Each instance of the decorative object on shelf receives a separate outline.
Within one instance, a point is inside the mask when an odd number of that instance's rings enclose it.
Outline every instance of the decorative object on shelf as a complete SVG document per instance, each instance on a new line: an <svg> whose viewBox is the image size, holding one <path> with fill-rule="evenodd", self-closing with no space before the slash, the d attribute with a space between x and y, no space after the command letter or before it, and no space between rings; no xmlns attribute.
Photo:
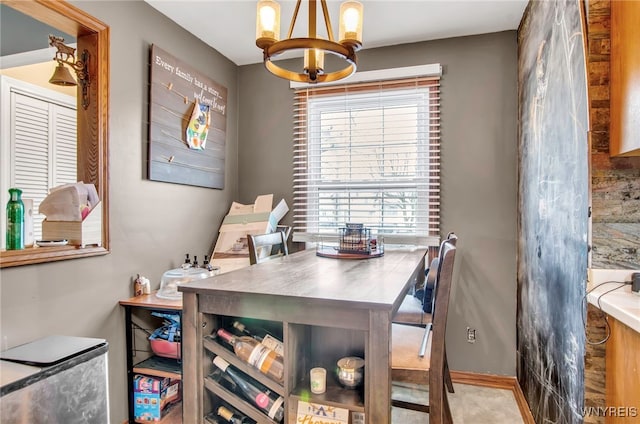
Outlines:
<svg viewBox="0 0 640 424"><path fill-rule="evenodd" d="M267 415L270 418L278 422L282 421L284 417L284 401L283 397L272 393L267 389L259 387L256 383L252 382L248 377L233 367L220 356L216 356L213 360L214 365L229 376L236 384L239 392L248 400Z"/></svg>
<svg viewBox="0 0 640 424"><path fill-rule="evenodd" d="M178 286L193 281L210 277L209 271L203 268L195 268L185 262L181 267L169 270L162 274L160 288L156 294L156 296L162 299L177 300L182 299L182 292L178 291Z"/></svg>
<svg viewBox="0 0 640 424"><path fill-rule="evenodd" d="M323 394L326 390L326 369L321 367L315 367L310 370L310 389L312 393L317 394Z"/></svg>
<svg viewBox="0 0 640 424"><path fill-rule="evenodd" d="M364 359L357 357L344 357L337 362L338 368L338 378L340 382L345 388L354 389L360 386L363 380L363 370L365 362Z"/></svg>
<svg viewBox="0 0 640 424"><path fill-rule="evenodd" d="M279 77L293 81L311 83L337 81L348 77L356 71L357 65L356 52L362 47L363 5L356 1L346 1L340 5L339 30L339 41L335 41L327 7L326 0L320 0L328 39L318 37L316 26L317 22L317 0L307 0L308 12L308 36L303 38L293 37L293 32L302 0L297 0L287 36L284 40L280 40L280 6L275 0L259 0L257 7L256 32L256 45L263 50L264 63L267 70ZM272 60L282 53L304 49L304 64L302 72L291 71L275 64ZM343 68L328 72L324 65L324 53L332 53L347 62Z"/></svg>
<svg viewBox="0 0 640 424"><path fill-rule="evenodd" d="M150 294L150 283L149 279L137 273L137 277L134 282L134 296L139 296L145 294Z"/></svg>
<svg viewBox="0 0 640 424"><path fill-rule="evenodd" d="M220 328L217 332L218 336L232 346L235 353L238 357L268 376L281 383L284 378L284 364L283 357L256 340L248 336L243 336L237 337L228 332Z"/></svg>
<svg viewBox="0 0 640 424"><path fill-rule="evenodd" d="M21 198L22 190L15 188L10 188L9 190L10 198L6 206L6 250L19 250L24 249L24 205Z"/></svg>
<svg viewBox="0 0 640 424"><path fill-rule="evenodd" d="M155 312L155 311L150 314L164 319L163 325L155 330L154 331L149 338L150 343L152 350L156 355L167 358L180 359L181 355L181 347L180 343L181 339L180 313L173 313Z"/></svg>
<svg viewBox="0 0 640 424"><path fill-rule="evenodd" d="M344 408L340 408L332 406L298 400L296 423L310 423L321 422L324 424L349 424L349 410Z"/></svg>
<svg viewBox="0 0 640 424"><path fill-rule="evenodd" d="M54 59L59 63L49 81L51 84L63 86L76 86L78 84L64 64L74 70L82 88L82 108L87 109L90 103L90 94L89 90L90 80L88 69L89 52L85 49L81 54L80 59L76 59L75 52L77 49L64 44L64 38L49 35L49 45L57 50L56 51Z"/></svg>

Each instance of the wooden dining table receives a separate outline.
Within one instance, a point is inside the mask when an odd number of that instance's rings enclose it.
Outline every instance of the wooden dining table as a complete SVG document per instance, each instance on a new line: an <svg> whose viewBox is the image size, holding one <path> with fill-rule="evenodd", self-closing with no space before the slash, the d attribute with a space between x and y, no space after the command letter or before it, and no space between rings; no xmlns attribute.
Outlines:
<svg viewBox="0 0 640 424"><path fill-rule="evenodd" d="M211 407L203 380L210 371L210 360L202 340L216 331L217 316L243 317L282 322L285 348L285 379L282 386L273 386L282 392L288 411L284 423L296 423L295 403L304 398L299 396L299 387L308 375L309 369L301 369L302 355L309 354L311 348L301 345L311 344L300 328L320 328L339 331L355 331L362 335L365 369L360 411L364 412L365 422L373 424L388 424L391 418L391 370L390 365L391 321L411 286L424 279L426 247L395 247L387 246L383 256L364 259L338 259L317 256L314 249L297 252L280 258L180 286L179 290L183 293L183 388L184 422L201 423ZM339 407L341 401L325 397L318 400L328 399Z"/></svg>

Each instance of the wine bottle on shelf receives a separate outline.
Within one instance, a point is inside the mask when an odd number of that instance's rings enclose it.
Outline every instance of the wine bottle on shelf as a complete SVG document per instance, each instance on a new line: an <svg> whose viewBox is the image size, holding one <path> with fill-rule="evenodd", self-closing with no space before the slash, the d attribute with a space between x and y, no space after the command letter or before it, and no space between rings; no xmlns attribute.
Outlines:
<svg viewBox="0 0 640 424"><path fill-rule="evenodd" d="M229 376L236 384L237 390L241 392L244 397L255 405L269 417L277 422L281 422L284 416L283 397L272 393L267 389L261 388L249 381L248 377L232 366L220 356L216 356L213 360L214 365Z"/></svg>
<svg viewBox="0 0 640 424"><path fill-rule="evenodd" d="M224 406L220 406L217 410L217 414L225 420L230 423L235 424L252 424L255 422L250 419L236 411L233 411L228 408Z"/></svg>
<svg viewBox="0 0 640 424"><path fill-rule="evenodd" d="M223 329L217 331L218 336L223 339L232 346L235 353L238 357L268 376L281 383L284 378L284 362L283 357L251 337L247 336L235 336Z"/></svg>
<svg viewBox="0 0 640 424"><path fill-rule="evenodd" d="M238 321L234 321L232 325L233 327L241 333L247 336L249 336L259 341L263 341L263 337L260 336L249 331L244 324Z"/></svg>
<svg viewBox="0 0 640 424"><path fill-rule="evenodd" d="M232 325L237 330L241 333L248 336L253 338L259 341L264 345L273 350L279 355L284 356L284 349L282 341L281 341L269 333L268 331L264 330L262 332L265 336L261 336L247 329L245 325L239 321L234 321Z"/></svg>

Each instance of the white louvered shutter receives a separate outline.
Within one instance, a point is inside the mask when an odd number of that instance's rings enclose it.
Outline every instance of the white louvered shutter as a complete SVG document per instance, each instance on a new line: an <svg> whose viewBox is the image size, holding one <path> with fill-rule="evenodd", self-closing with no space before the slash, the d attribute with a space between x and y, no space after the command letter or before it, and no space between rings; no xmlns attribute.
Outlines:
<svg viewBox="0 0 640 424"><path fill-rule="evenodd" d="M11 90L11 151L12 172L11 186L20 188L23 192L22 197L34 199L34 240L40 239L42 234L42 222L45 217L38 213L40 203L47 195L50 188L63 184L77 182L76 109Z"/></svg>

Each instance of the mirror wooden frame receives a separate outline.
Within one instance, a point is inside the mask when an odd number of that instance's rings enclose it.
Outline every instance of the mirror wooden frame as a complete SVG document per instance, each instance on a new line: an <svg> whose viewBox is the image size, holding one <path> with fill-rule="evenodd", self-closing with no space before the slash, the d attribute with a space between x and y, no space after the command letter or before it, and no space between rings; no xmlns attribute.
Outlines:
<svg viewBox="0 0 640 424"><path fill-rule="evenodd" d="M90 55L88 67L91 76L90 95L90 104L87 109L77 108L78 181L94 184L102 203L102 245L81 248L77 246L35 247L0 252L0 268L49 262L107 254L110 252L109 227L108 153L109 119L109 83L110 31L107 25L74 6L64 1L36 0L2 0L2 3L68 34L76 35L78 51L88 50ZM81 104L81 90L78 90L78 104Z"/></svg>

